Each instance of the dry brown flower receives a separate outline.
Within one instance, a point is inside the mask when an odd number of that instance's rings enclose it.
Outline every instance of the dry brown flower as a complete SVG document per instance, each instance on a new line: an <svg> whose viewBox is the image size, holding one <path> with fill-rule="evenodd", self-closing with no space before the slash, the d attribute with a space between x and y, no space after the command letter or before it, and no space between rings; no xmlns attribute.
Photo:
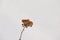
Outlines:
<svg viewBox="0 0 60 40"><path fill-rule="evenodd" d="M33 22L28 19L24 19L22 20L23 24L22 23L23 27L27 27L25 28L29 27L32 27L33 23Z"/></svg>
<svg viewBox="0 0 60 40"><path fill-rule="evenodd" d="M25 28L32 27L33 23L33 22L28 19L22 19L23 25L22 23L23 28L21 32L19 40L21 40L22 34Z"/></svg>

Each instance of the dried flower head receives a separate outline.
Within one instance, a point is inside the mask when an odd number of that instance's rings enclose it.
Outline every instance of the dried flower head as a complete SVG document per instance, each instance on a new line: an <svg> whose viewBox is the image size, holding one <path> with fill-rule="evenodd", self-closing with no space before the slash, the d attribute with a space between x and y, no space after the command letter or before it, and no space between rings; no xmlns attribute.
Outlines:
<svg viewBox="0 0 60 40"><path fill-rule="evenodd" d="M22 36L22 34L25 28L30 27L32 27L33 23L33 22L28 19L24 19L22 20L23 24L22 23L23 28L21 32L19 40L21 40Z"/></svg>
<svg viewBox="0 0 60 40"><path fill-rule="evenodd" d="M28 19L24 19L22 20L23 24L22 23L23 27L27 27L25 28L29 27L32 27L33 23L33 22Z"/></svg>

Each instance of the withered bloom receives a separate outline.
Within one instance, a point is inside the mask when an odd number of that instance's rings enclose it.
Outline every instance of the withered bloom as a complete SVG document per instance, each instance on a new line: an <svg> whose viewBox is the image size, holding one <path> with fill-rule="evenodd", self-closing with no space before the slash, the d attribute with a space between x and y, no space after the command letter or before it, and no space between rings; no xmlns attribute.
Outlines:
<svg viewBox="0 0 60 40"><path fill-rule="evenodd" d="M22 21L23 25L22 23L23 29L20 36L19 40L21 40L22 34L25 28L32 27L33 23L33 22L28 19L23 19Z"/></svg>
<svg viewBox="0 0 60 40"><path fill-rule="evenodd" d="M32 27L33 23L33 22L28 19L24 19L22 20L23 24L22 23L23 27L27 27L25 28L29 27Z"/></svg>

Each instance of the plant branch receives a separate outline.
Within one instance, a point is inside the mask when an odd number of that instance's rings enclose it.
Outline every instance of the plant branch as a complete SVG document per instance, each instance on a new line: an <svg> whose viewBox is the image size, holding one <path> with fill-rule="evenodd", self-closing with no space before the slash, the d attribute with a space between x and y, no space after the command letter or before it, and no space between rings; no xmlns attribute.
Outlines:
<svg viewBox="0 0 60 40"><path fill-rule="evenodd" d="M21 40L23 32L25 28L24 26L21 32L19 40Z"/></svg>

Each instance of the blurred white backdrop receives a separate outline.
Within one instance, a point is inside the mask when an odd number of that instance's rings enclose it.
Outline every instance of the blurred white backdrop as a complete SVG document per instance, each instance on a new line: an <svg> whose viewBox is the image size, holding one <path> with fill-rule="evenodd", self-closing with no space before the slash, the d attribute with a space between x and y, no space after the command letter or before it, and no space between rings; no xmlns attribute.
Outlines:
<svg viewBox="0 0 60 40"><path fill-rule="evenodd" d="M23 32L22 40L60 40L60 1L58 0L0 0L0 40L18 40L20 35L21 29L22 31L21 19L26 18L28 18L34 22L34 23L33 27L25 29L24 34Z"/></svg>

